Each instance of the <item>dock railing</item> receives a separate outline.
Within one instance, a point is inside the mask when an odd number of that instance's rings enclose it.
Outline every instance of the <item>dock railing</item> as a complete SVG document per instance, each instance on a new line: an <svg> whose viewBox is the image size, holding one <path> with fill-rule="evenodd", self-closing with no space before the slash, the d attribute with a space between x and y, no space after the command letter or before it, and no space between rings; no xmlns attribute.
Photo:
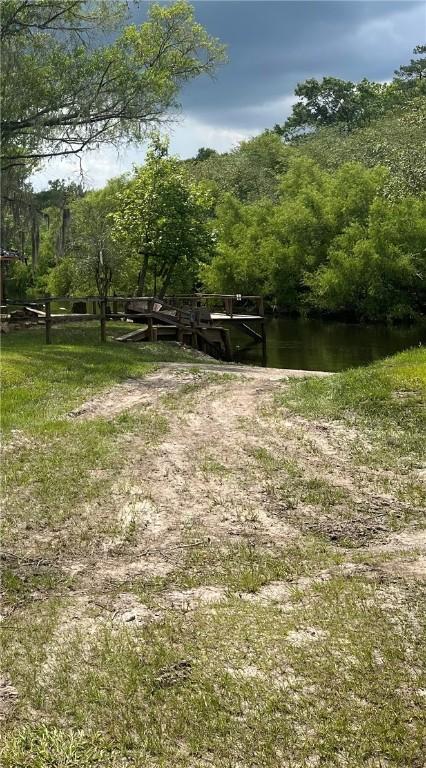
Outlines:
<svg viewBox="0 0 426 768"><path fill-rule="evenodd" d="M98 320L100 324L100 339L102 343L106 341L106 319L135 319L139 316L146 317L150 331L149 335L152 339L153 319L159 319L160 311L167 315L167 309L173 312L178 325L189 326L209 322L207 313L220 313L223 320L232 319L238 315L238 310L244 309L245 314L259 320L264 317L263 296L234 294L215 294L197 293L195 294L175 294L159 298L155 296L120 296L116 295L54 296L49 294L36 298L6 299L3 303L5 307L23 307L27 314L27 319L33 314L34 318L45 325L45 336L46 344L52 344L52 327L54 323L65 322L73 320ZM92 312L56 314L52 313L52 304L67 304L71 305L84 304L86 309L91 306ZM143 302L147 306L139 313L135 311L128 311L128 305L137 302ZM155 304L161 305L160 310L156 310Z"/></svg>

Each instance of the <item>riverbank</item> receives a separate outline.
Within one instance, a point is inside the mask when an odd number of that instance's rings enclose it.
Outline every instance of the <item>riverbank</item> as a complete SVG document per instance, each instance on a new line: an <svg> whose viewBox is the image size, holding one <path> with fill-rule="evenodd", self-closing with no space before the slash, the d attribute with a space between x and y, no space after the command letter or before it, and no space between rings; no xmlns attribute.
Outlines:
<svg viewBox="0 0 426 768"><path fill-rule="evenodd" d="M47 349L16 335L7 339L3 352L6 377L3 399L5 493L3 556L6 605L3 627L3 710L6 734L2 757L6 768L30 765L75 768L247 766L267 767L421 765L424 733L424 645L420 642L425 613L425 504L423 452L426 353L418 348L370 367L331 376L298 380L287 372L217 366L177 358L178 353L110 344L101 347L86 334ZM154 364L167 353L176 355L169 365ZM76 328L57 333L79 334Z"/></svg>

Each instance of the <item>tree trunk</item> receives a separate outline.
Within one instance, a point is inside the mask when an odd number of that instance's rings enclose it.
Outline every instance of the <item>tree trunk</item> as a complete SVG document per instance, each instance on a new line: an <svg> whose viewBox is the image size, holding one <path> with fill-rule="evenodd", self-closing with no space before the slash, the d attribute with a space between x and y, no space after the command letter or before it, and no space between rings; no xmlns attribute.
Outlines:
<svg viewBox="0 0 426 768"><path fill-rule="evenodd" d="M177 257L171 264L168 269L165 275L161 289L159 295L159 299L163 299L170 284L174 269L178 260Z"/></svg>
<svg viewBox="0 0 426 768"><path fill-rule="evenodd" d="M32 223L31 240L31 252L32 270L34 274L38 264L39 249L40 237L39 227L37 219L37 214L33 213Z"/></svg>
<svg viewBox="0 0 426 768"><path fill-rule="evenodd" d="M138 294L143 297L144 294L146 277L147 275L149 259L149 255L147 251L144 254L142 267L139 272L138 279Z"/></svg>

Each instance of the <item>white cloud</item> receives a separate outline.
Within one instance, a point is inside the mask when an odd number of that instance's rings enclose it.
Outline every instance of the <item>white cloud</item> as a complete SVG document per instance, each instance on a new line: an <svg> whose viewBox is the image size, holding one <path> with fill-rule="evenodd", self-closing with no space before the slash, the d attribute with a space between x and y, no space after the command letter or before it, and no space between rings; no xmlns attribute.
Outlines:
<svg viewBox="0 0 426 768"><path fill-rule="evenodd" d="M83 181L85 188L99 188L105 185L108 179L130 171L133 165L142 163L145 156L146 144L140 146L124 147L119 150L112 147L105 147L98 150L86 151L82 156L81 161L76 157L70 156L50 160L31 177L31 181L36 191L47 188L49 180L58 178L70 181ZM173 124L170 130L170 149L172 153L187 158L195 155L199 147L207 146L222 152L227 151L244 139L248 138L248 133L241 130L235 130L222 127L209 126L191 117L188 117L178 123Z"/></svg>
<svg viewBox="0 0 426 768"><path fill-rule="evenodd" d="M218 126L212 126L204 123L192 117L188 116L180 123L172 127L171 132L171 151L185 158L193 156L200 147L209 147L221 152L228 151L250 135L242 129L234 129Z"/></svg>

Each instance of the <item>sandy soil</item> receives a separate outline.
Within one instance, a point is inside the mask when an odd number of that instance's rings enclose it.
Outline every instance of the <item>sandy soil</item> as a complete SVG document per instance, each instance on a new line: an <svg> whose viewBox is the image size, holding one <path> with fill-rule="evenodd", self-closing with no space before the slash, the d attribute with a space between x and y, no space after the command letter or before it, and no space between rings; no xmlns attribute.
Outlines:
<svg viewBox="0 0 426 768"><path fill-rule="evenodd" d="M116 480L108 502L109 513L120 523L117 535L105 542L101 553L80 563L74 561L70 567L82 580L83 590L139 577L163 576L177 568L185 555L188 536L200 531L200 543L250 541L263 546L277 546L313 533L320 533L333 543L369 547L374 552L412 549L425 550L425 542L420 531L408 528L404 535L410 539L411 547L404 547L403 534L394 535L387 518L390 505L395 514L404 514L406 505L395 497L378 493L376 473L351 466L350 445L359 438L336 423L317 423L280 411L279 419L273 408L274 396L290 377L327 374L225 365L164 364L151 375L141 380L129 381L87 402L70 415L74 418L112 417L126 410L143 407L166 416L171 427L159 445L147 450L143 434L132 438L125 469ZM280 461L295 463L300 469L301 483L321 481L343 495L341 501L321 510L317 504L298 496L298 479L293 483L295 499L284 500L276 494L276 487L289 480L285 468L266 473L253 457L258 450L266 450ZM168 604L209 600L212 594L200 591L196 594L164 597ZM419 551L419 558L406 560L406 572L418 575L425 567ZM269 591L273 600L281 590L284 597L286 586L278 584ZM403 557L395 568L400 573L405 567ZM213 600L222 594L220 584Z"/></svg>

